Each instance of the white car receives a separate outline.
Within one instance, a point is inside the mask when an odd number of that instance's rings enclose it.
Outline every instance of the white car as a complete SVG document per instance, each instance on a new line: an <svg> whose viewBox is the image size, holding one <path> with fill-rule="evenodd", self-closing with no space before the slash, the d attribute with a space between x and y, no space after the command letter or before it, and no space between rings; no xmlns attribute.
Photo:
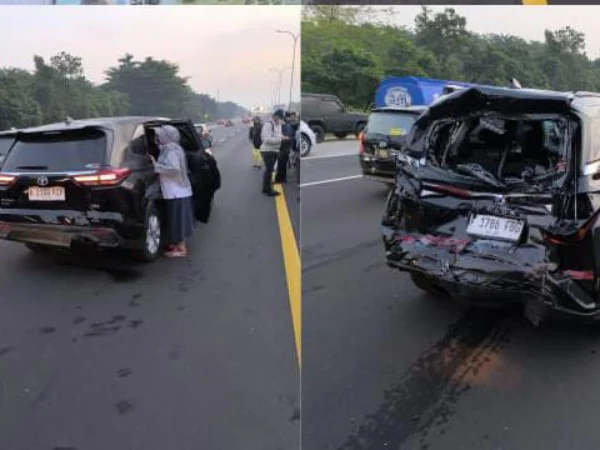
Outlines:
<svg viewBox="0 0 600 450"><path fill-rule="evenodd" d="M317 144L317 139L315 134L311 128L309 127L307 123L301 120L298 129L296 137L301 157L306 157L310 152L313 146Z"/></svg>

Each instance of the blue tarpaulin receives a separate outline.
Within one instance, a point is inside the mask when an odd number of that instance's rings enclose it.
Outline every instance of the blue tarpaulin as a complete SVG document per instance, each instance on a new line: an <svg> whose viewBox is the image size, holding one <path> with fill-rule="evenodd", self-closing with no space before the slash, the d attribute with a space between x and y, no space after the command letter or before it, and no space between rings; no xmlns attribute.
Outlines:
<svg viewBox="0 0 600 450"><path fill-rule="evenodd" d="M425 78L409 76L403 77L389 77L384 79L380 84L375 95L375 107L394 106L427 106L442 95L446 86L457 86L466 88L476 85L469 83Z"/></svg>

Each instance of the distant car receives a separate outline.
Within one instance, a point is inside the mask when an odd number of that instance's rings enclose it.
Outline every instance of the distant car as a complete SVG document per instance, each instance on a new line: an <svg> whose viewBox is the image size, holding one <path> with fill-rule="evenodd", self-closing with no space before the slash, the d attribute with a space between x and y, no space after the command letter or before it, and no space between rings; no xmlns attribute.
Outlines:
<svg viewBox="0 0 600 450"><path fill-rule="evenodd" d="M317 137L313 131L306 122L301 120L297 131L296 138L298 145L301 157L307 157L311 151L313 146L317 145Z"/></svg>
<svg viewBox="0 0 600 450"><path fill-rule="evenodd" d="M306 121L317 137L317 142L323 142L327 133L333 133L337 138L342 139L349 135L353 135L358 136L366 124L367 120L367 114L348 111L339 98L333 95L302 93L301 102L301 111L303 119Z"/></svg>
<svg viewBox="0 0 600 450"><path fill-rule="evenodd" d="M164 234L164 207L160 188L150 155L157 157L158 151L154 139L156 128L166 124L176 127L181 135L181 144L186 152L192 175L196 218L205 217L212 204L213 185L205 181L212 178L203 174L203 167L213 164L212 158L204 152L198 135L190 121L151 117L115 117L99 119L73 120L20 130L10 136L0 133L0 143L10 148L3 161L0 173L0 238L23 243L35 253L59 248L68 249L81 245L103 248L125 248L139 261L153 261L159 256Z"/></svg>
<svg viewBox="0 0 600 450"><path fill-rule="evenodd" d="M376 108L371 111L365 128L359 137L359 157L362 173L365 178L390 184L394 184L395 172L395 158L405 143L406 135L420 114L427 110L422 105L412 107L386 107Z"/></svg>
<svg viewBox="0 0 600 450"><path fill-rule="evenodd" d="M217 121L217 125L224 126L225 124L225 120L221 119L220 119Z"/></svg>
<svg viewBox="0 0 600 450"><path fill-rule="evenodd" d="M231 120L227 120L226 122L225 120L225 126L227 127L231 127L233 126L233 122Z"/></svg>

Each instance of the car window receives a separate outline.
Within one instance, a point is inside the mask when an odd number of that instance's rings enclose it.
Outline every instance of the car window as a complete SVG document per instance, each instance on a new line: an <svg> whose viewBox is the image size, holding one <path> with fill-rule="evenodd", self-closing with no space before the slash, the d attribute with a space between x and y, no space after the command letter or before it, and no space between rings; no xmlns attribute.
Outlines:
<svg viewBox="0 0 600 450"><path fill-rule="evenodd" d="M316 100L312 97L302 97L301 104L301 111L305 114L310 114L314 115L317 108L317 104Z"/></svg>
<svg viewBox="0 0 600 450"><path fill-rule="evenodd" d="M5 160L3 166L3 171L24 171L29 170L54 172L79 171L93 168L93 165L103 165L107 163L107 136L100 130L87 130L85 131L47 133L41 134L20 136Z"/></svg>
<svg viewBox="0 0 600 450"><path fill-rule="evenodd" d="M0 162L8 152L11 147L13 143L15 138L13 136L9 137L0 137Z"/></svg>
<svg viewBox="0 0 600 450"><path fill-rule="evenodd" d="M367 129L369 133L373 133L382 134L388 136L402 136L407 134L416 120L418 116L410 113L388 112L374 112L368 117Z"/></svg>
<svg viewBox="0 0 600 450"><path fill-rule="evenodd" d="M587 162L593 162L600 161L600 120L596 119L590 120L591 138L590 152Z"/></svg>
<svg viewBox="0 0 600 450"><path fill-rule="evenodd" d="M343 111L343 109L341 105L336 101L327 99L328 100L322 100L320 104L320 108L322 113L327 114L339 113Z"/></svg>

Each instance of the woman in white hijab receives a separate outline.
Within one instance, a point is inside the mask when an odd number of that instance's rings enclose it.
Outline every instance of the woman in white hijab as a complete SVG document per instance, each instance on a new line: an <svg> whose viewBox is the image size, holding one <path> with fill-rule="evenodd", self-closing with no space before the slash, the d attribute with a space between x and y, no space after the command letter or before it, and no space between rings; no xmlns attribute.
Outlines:
<svg viewBox="0 0 600 450"><path fill-rule="evenodd" d="M186 157L185 152L180 145L180 132L174 127L167 124L156 129L156 142L160 150L158 160L154 161L155 170L158 175L163 196L166 206L167 241L169 246L165 256L170 257L187 257L187 251L185 239L190 237L193 233L195 222L193 210L192 189L188 174Z"/></svg>

